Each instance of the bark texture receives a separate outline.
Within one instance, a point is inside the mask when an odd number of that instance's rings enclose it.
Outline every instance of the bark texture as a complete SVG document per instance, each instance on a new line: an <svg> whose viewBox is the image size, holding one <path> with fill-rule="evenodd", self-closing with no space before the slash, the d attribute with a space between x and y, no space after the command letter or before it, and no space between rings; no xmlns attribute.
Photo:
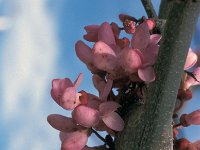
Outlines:
<svg viewBox="0 0 200 150"><path fill-rule="evenodd" d="M200 3L193 2L189 0L186 2L178 2L171 1L171 2L164 0L166 2L167 8L170 4L170 9L166 15L162 15L162 10L160 10L161 12L162 19L167 17L167 21L163 32L163 36L158 59L155 65L156 75L157 76L156 81L150 84L145 101L145 104L141 106L133 106L129 115L127 118L126 123L125 129L120 133L116 139L115 144L115 148L118 150L173 150L172 127L172 115L181 78L182 73L188 50L199 14L200 8ZM167 9L166 8L161 5L161 9Z"/></svg>

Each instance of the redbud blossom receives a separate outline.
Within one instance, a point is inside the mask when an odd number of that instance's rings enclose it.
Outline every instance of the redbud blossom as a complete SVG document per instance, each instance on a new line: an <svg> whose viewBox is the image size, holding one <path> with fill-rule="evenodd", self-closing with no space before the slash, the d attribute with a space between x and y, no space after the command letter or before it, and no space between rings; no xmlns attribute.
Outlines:
<svg viewBox="0 0 200 150"><path fill-rule="evenodd" d="M181 125L186 127L190 125L200 125L200 110L196 110L196 111L191 112L193 113L188 114L184 114L180 117L180 121Z"/></svg>
<svg viewBox="0 0 200 150"><path fill-rule="evenodd" d="M91 42L97 42L98 40L98 31L100 27L99 25L88 25L90 26L85 26L84 29L85 29L87 33L88 34L84 35L84 39Z"/></svg>
<svg viewBox="0 0 200 150"><path fill-rule="evenodd" d="M198 68L194 68L196 69L191 73L195 76L193 77L189 75L187 77L185 83L185 88L187 89L191 87L192 86L199 85L200 83L200 67L196 67Z"/></svg>
<svg viewBox="0 0 200 150"><path fill-rule="evenodd" d="M79 125L78 127L77 124L72 120L74 119L70 118L57 114L52 114L48 116L47 119L48 123L54 128L60 131L65 132L70 132L75 131L79 129Z"/></svg>
<svg viewBox="0 0 200 150"><path fill-rule="evenodd" d="M153 18L148 18L150 19L146 19L145 22L147 23L149 30L153 30L156 25L156 24Z"/></svg>
<svg viewBox="0 0 200 150"><path fill-rule="evenodd" d="M55 79L52 81L52 85L51 94L52 97L55 101L57 103L63 108L66 109L73 109L80 104L79 98L80 94L76 92L76 89L79 85L82 79L82 74L80 74L77 79L74 83L73 85L71 81L71 80L67 78L63 79Z"/></svg>
<svg viewBox="0 0 200 150"><path fill-rule="evenodd" d="M61 150L81 150L87 143L88 138L89 134L88 130L86 129L84 130L79 130L75 132L68 133L62 132L60 132L60 138L62 143L61 146Z"/></svg>
<svg viewBox="0 0 200 150"><path fill-rule="evenodd" d="M190 68L195 65L198 59L197 54L193 52L191 48L189 48L188 54L186 60L184 68L184 70L186 70Z"/></svg>
<svg viewBox="0 0 200 150"><path fill-rule="evenodd" d="M199 141L194 141L196 142L192 143L197 150L200 150L200 140L197 140Z"/></svg>
<svg viewBox="0 0 200 150"><path fill-rule="evenodd" d="M178 140L177 140L175 144L175 148L178 150L197 150L195 148L190 141L189 142L186 138L182 138Z"/></svg>

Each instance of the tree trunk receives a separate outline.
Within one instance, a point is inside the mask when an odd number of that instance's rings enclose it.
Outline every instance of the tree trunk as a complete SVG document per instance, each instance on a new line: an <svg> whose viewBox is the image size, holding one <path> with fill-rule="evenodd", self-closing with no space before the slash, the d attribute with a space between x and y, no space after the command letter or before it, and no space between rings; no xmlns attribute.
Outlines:
<svg viewBox="0 0 200 150"><path fill-rule="evenodd" d="M167 19L166 24L164 30L162 34L162 40L159 54L158 59L155 65L156 75L156 81L149 85L145 100L145 104L141 106L133 106L126 120L126 124L125 128L117 137L115 141L115 148L118 150L173 150L172 123L172 116L178 90L186 58L192 37L199 14L200 8L200 2L193 2L190 0L175 2L175 0L169 2L169 0L163 0L161 4L159 17L163 19Z"/></svg>

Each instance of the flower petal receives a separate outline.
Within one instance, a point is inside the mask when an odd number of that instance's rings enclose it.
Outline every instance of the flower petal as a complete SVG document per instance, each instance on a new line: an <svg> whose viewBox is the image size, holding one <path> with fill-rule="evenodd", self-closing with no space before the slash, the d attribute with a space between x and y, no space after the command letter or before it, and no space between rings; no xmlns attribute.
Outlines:
<svg viewBox="0 0 200 150"><path fill-rule="evenodd" d="M109 45L113 44L117 44L115 42L114 34L112 30L112 28L109 23L105 22L103 23L102 23L99 29L98 34L98 39L99 41L103 41L105 43Z"/></svg>
<svg viewBox="0 0 200 150"><path fill-rule="evenodd" d="M159 50L159 46L155 44L149 44L147 48L141 51L143 55L143 67L150 66L154 65L157 59L158 54Z"/></svg>
<svg viewBox="0 0 200 150"><path fill-rule="evenodd" d="M138 49L142 50L146 48L150 40L150 35L148 26L145 21L144 23L143 21L143 23L139 25L136 29L135 34L134 32L133 37L131 41L132 47L132 48L137 49Z"/></svg>
<svg viewBox="0 0 200 150"><path fill-rule="evenodd" d="M87 106L94 109L98 110L99 108L100 103L101 105L101 100L96 96L92 94L89 94L88 92L88 97L89 97Z"/></svg>
<svg viewBox="0 0 200 150"><path fill-rule="evenodd" d="M200 109L198 110L191 112L193 113L188 114L188 120L190 123L191 124L196 125L200 125Z"/></svg>
<svg viewBox="0 0 200 150"><path fill-rule="evenodd" d="M115 112L111 112L111 113L108 114L110 115L106 115L102 117L102 119L107 126L111 129L117 131L122 131L124 127L124 122L120 116Z"/></svg>
<svg viewBox="0 0 200 150"><path fill-rule="evenodd" d="M186 80L185 83L185 89L189 89L191 87L189 86L199 85L200 83L200 67L197 67L193 72L193 74L197 80L197 82L192 76L188 75Z"/></svg>
<svg viewBox="0 0 200 150"><path fill-rule="evenodd" d="M121 31L118 26L115 22L112 22L111 25L113 33L115 37L115 39L118 38Z"/></svg>
<svg viewBox="0 0 200 150"><path fill-rule="evenodd" d="M193 52L191 48L189 48L189 50L186 60L184 68L184 70L186 70L190 68L195 65L198 59L197 54Z"/></svg>
<svg viewBox="0 0 200 150"><path fill-rule="evenodd" d="M103 42L101 41L100 41L96 43L93 48L94 50L94 55L93 55L94 64L96 67L102 70L107 71L113 70L117 63L115 62L117 62L116 55L112 48Z"/></svg>
<svg viewBox="0 0 200 150"><path fill-rule="evenodd" d="M96 125L98 123L100 118L99 117L99 112L97 110L84 105L80 105L78 106L73 110L72 114L72 118L79 124L85 127L92 127Z"/></svg>
<svg viewBox="0 0 200 150"><path fill-rule="evenodd" d="M150 18L144 21L147 23L149 30L153 30L153 29L156 25L156 23L154 19L152 18Z"/></svg>
<svg viewBox="0 0 200 150"><path fill-rule="evenodd" d="M53 81L52 79L52 84L51 95L54 100L55 100L55 102L59 104L59 98L61 93L60 89L60 85L61 81L60 79L54 79Z"/></svg>
<svg viewBox="0 0 200 150"><path fill-rule="evenodd" d="M118 57L119 57L118 61L122 68L124 68L124 69L127 73L131 74L137 71L139 67L140 68L142 65L142 54L139 50L135 49L128 48L124 48L121 53L120 53Z"/></svg>
<svg viewBox="0 0 200 150"><path fill-rule="evenodd" d="M73 85L70 79L69 78L66 78L62 79L56 79L52 80L52 84L51 95L53 99L54 99L56 103L60 105L60 99L65 89L69 87L73 86Z"/></svg>
<svg viewBox="0 0 200 150"><path fill-rule="evenodd" d="M200 140L195 141L194 143L192 143L195 147L197 150L199 150L200 148Z"/></svg>
<svg viewBox="0 0 200 150"><path fill-rule="evenodd" d="M98 40L98 31L100 27L99 25L88 25L90 26L85 26L84 29L85 29L87 33L88 34L84 35L84 39L91 42L97 42Z"/></svg>
<svg viewBox="0 0 200 150"><path fill-rule="evenodd" d="M73 85L70 79L68 78L63 78L65 79L61 79L60 86L61 92L63 93L64 92L66 88L70 87L74 86Z"/></svg>
<svg viewBox="0 0 200 150"><path fill-rule="evenodd" d="M81 150L87 143L88 138L88 134L87 130L82 130L78 131L69 133L66 134L69 134L65 136L61 135L64 138L61 146L61 150Z"/></svg>
<svg viewBox="0 0 200 150"><path fill-rule="evenodd" d="M75 46L76 54L81 61L87 64L87 63L91 63L93 62L92 49L85 44L85 43L80 40L77 42L76 42Z"/></svg>
<svg viewBox="0 0 200 150"><path fill-rule="evenodd" d="M121 107L121 105L116 102L112 101L106 101L108 102L104 102L99 105L99 111L101 115L101 116L108 115L108 114L117 110L117 108Z"/></svg>
<svg viewBox="0 0 200 150"><path fill-rule="evenodd" d="M98 31L100 27L99 25L87 25L89 26L85 26L84 28L88 34L89 31L90 32L98 32Z"/></svg>
<svg viewBox="0 0 200 150"><path fill-rule="evenodd" d="M154 34L150 35L150 44L159 44L157 43L161 40L162 36L159 34Z"/></svg>
<svg viewBox="0 0 200 150"><path fill-rule="evenodd" d="M100 77L96 74L94 74L92 78L93 83L95 87L99 92L99 93L103 93L104 88L106 84L103 78Z"/></svg>
<svg viewBox="0 0 200 150"><path fill-rule="evenodd" d="M112 88L113 82L113 80L108 79L106 83L102 94L99 95L101 95L100 99L103 101L107 101L107 98Z"/></svg>
<svg viewBox="0 0 200 150"><path fill-rule="evenodd" d="M138 72L138 74L139 78L146 82L151 82L155 80L155 72L153 67L149 66L149 67L139 69Z"/></svg>
<svg viewBox="0 0 200 150"><path fill-rule="evenodd" d="M79 87L77 86L79 86L81 82L83 77L83 73L80 73L76 80L74 82L74 87L77 88Z"/></svg>
<svg viewBox="0 0 200 150"><path fill-rule="evenodd" d="M54 128L60 131L65 132L69 132L77 130L77 126L75 122L71 119L73 118L69 118L58 114L52 114L48 116L47 119L48 123Z"/></svg>
<svg viewBox="0 0 200 150"><path fill-rule="evenodd" d="M61 107L64 107L62 108L69 110L67 109L71 110L75 108L76 106L80 104L80 102L78 98L77 100L76 89L74 87L70 87L66 89L61 98L60 103Z"/></svg>

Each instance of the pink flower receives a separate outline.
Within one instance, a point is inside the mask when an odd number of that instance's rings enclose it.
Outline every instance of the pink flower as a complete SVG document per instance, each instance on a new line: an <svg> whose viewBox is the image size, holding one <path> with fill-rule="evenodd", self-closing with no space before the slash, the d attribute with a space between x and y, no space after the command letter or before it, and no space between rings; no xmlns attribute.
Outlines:
<svg viewBox="0 0 200 150"><path fill-rule="evenodd" d="M149 31L149 27L147 23L148 22L143 22L143 23L139 25L136 29L136 31L133 35L132 42L131 40L132 48L134 49L138 49L141 51L143 58L142 66L138 68L138 75L140 79L146 82L151 82L155 80L155 72L152 66L155 62L156 61L159 49L159 45L157 45L161 38L161 35L157 34L150 35Z"/></svg>
<svg viewBox="0 0 200 150"><path fill-rule="evenodd" d="M98 31L100 27L99 25L90 25L83 28L85 29L87 33L88 34L84 35L84 39L91 42L97 42L98 40Z"/></svg>
<svg viewBox="0 0 200 150"><path fill-rule="evenodd" d="M120 106L119 104L113 101L108 101L110 102L105 102L100 104L99 107L100 116L103 121L106 125L107 126L111 129L117 131L122 131L124 127L124 122L122 118L115 112Z"/></svg>
<svg viewBox="0 0 200 150"><path fill-rule="evenodd" d="M81 127L79 126L74 122L72 118L70 118L57 114L52 114L48 116L47 119L48 123L54 128L62 132L70 132L78 130Z"/></svg>
<svg viewBox="0 0 200 150"><path fill-rule="evenodd" d="M143 61L143 56L140 50L136 49L126 48L124 48L118 56L118 61L120 65L125 71L127 74L131 74L138 71L139 68L142 67Z"/></svg>
<svg viewBox="0 0 200 150"><path fill-rule="evenodd" d="M199 141L195 141L195 142L191 144L194 145L194 148L195 146L196 150L200 150L200 140L197 140Z"/></svg>
<svg viewBox="0 0 200 150"><path fill-rule="evenodd" d="M116 27L115 25L111 25L107 22L102 23L99 27L99 25L90 25L85 27L85 29L87 33L88 34L84 35L84 39L89 40L87 41L94 42L101 41L109 45L114 44L115 44L115 38L113 32L112 26L113 26L115 33L116 31Z"/></svg>
<svg viewBox="0 0 200 150"><path fill-rule="evenodd" d="M78 86L79 86L82 79L82 72L78 77L74 83L73 84L69 78L61 79L55 79L52 81L52 85L51 94L52 97L58 105L65 109L73 109L80 104L79 97L82 94L77 93L76 90Z"/></svg>
<svg viewBox="0 0 200 150"><path fill-rule="evenodd" d="M118 103L111 101L107 102L104 102L100 104L98 110L87 106L85 105L80 105L74 109L74 110L72 113L72 118L79 124L85 127L93 127L98 126L101 120L105 123L105 125L111 129L116 131L120 131L123 130L124 124L124 122L119 115L114 111L121 106Z"/></svg>
<svg viewBox="0 0 200 150"><path fill-rule="evenodd" d="M188 89L192 86L199 85L200 83L200 67L198 67L191 73L193 74L195 78L191 77L193 76L187 75L187 77L185 83L185 87L183 88Z"/></svg>
<svg viewBox="0 0 200 150"><path fill-rule="evenodd" d="M106 83L105 80L101 78L97 75L93 75L93 83L95 87L99 92L99 97L101 101L107 101L107 98L112 88L113 82L113 80L108 79Z"/></svg>
<svg viewBox="0 0 200 150"><path fill-rule="evenodd" d="M189 48L188 54L186 60L184 68L184 70L186 70L190 68L195 65L198 59L198 58L197 54L193 52L191 48Z"/></svg>
<svg viewBox="0 0 200 150"><path fill-rule="evenodd" d="M83 127L79 126L70 118L61 115L55 114L53 114L48 116L47 120L52 127L60 131L60 138L62 142L61 149L62 150L80 150L86 145L88 138L90 135L90 130Z"/></svg>
<svg viewBox="0 0 200 150"><path fill-rule="evenodd" d="M190 125L200 125L200 110L196 110L196 111L191 112L193 113L187 114L183 114L180 119L180 121L181 125L186 127Z"/></svg>
<svg viewBox="0 0 200 150"><path fill-rule="evenodd" d="M73 132L68 133L60 132L60 138L62 143L61 146L61 150L80 150L85 147L85 146L87 143L89 135L89 130L87 129L83 130L80 130Z"/></svg>
<svg viewBox="0 0 200 150"><path fill-rule="evenodd" d="M100 41L96 43L95 44L93 48L94 51L93 56L94 64L98 69L103 70L109 72L110 72L116 67L117 63L117 55L115 51L108 45L105 43L101 41Z"/></svg>
<svg viewBox="0 0 200 150"><path fill-rule="evenodd" d="M124 14L120 14L119 17L119 18L122 22L124 27L125 32L129 34L133 34L135 32L136 26L135 24L137 23L135 22L136 20L134 22L134 18L128 15Z"/></svg>
<svg viewBox="0 0 200 150"><path fill-rule="evenodd" d="M146 19L145 22L147 23L149 30L153 30L156 25L155 20L152 18L148 18L150 19Z"/></svg>
<svg viewBox="0 0 200 150"><path fill-rule="evenodd" d="M83 127L87 127L89 128L94 126L97 125L100 119L100 115L98 110L92 108L87 106L88 105L80 105L74 109L72 113L72 117L75 121L77 123L80 125L85 126Z"/></svg>

